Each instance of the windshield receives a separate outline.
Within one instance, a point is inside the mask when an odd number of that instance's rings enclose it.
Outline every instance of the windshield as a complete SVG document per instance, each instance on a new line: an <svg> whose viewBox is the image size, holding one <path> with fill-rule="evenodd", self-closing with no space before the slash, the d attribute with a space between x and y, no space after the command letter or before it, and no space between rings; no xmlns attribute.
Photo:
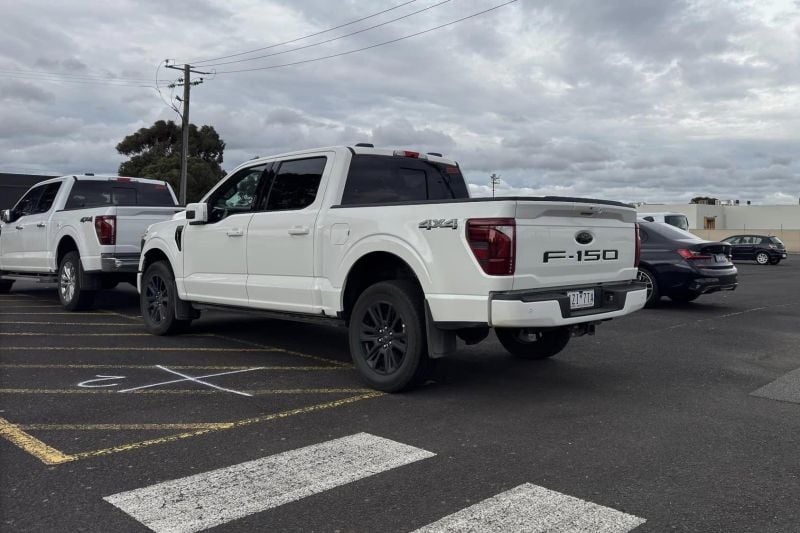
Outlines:
<svg viewBox="0 0 800 533"><path fill-rule="evenodd" d="M770 237L770 239L772 242L773 243L780 246L784 246L784 244L779 238L772 236L774 237Z"/></svg>
<svg viewBox="0 0 800 533"><path fill-rule="evenodd" d="M684 230L689 230L688 218L684 215L668 215L664 217L666 223L681 229Z"/></svg>

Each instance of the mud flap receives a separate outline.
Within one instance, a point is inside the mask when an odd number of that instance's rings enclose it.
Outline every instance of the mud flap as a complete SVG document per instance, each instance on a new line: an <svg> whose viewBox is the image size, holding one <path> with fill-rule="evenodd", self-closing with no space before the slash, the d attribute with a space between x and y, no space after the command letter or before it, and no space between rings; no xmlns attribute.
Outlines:
<svg viewBox="0 0 800 533"><path fill-rule="evenodd" d="M190 302L181 299L176 296L175 314L175 318L179 320L185 320L196 319L200 317L200 311L194 308Z"/></svg>
<svg viewBox="0 0 800 533"><path fill-rule="evenodd" d="M444 357L453 353L457 350L457 336L454 330L444 330L435 326L427 301L425 304L425 313L428 351L429 357L435 359Z"/></svg>

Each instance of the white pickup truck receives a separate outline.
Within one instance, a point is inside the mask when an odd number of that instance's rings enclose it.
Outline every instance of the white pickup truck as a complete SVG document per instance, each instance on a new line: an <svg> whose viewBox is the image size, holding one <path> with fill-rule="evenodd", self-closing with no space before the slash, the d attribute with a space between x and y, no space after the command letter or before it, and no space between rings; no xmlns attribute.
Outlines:
<svg viewBox="0 0 800 533"><path fill-rule="evenodd" d="M77 310L91 306L98 289L111 288L121 281L135 283L139 262L141 238L150 224L169 219L184 208L178 207L174 193L169 185L162 181L114 176L82 175L53 178L35 185L19 200L13 209L3 211L0 215L0 292L8 292L16 278L26 278L58 283L58 292L62 305L68 310Z"/></svg>
<svg viewBox="0 0 800 533"><path fill-rule="evenodd" d="M235 169L202 199L171 220L151 226L143 241L139 284L142 315L149 332L162 335L183 328L198 315L197 305L261 310L272 316L334 320L349 327L350 349L354 363L369 386L386 391L400 391L423 378L431 360L455 351L458 337L470 345L485 339L492 327L507 351L524 358L543 359L562 351L571 336L594 332L595 324L642 309L646 298L646 286L636 281L639 246L635 209L625 204L600 200L548 197L506 198L471 198L458 164L435 154L379 149L363 144L302 151L251 160Z"/></svg>

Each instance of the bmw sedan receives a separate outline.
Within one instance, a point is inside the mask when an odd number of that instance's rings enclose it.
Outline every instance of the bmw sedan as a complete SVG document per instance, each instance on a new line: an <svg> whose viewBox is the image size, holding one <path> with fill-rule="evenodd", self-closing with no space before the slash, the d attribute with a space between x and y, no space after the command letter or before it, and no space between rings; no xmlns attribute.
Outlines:
<svg viewBox="0 0 800 533"><path fill-rule="evenodd" d="M756 235L735 235L722 240L732 246L732 256L734 260L754 260L761 265L776 265L783 259L787 259L787 253L784 243L778 238L774 236Z"/></svg>
<svg viewBox="0 0 800 533"><path fill-rule="evenodd" d="M663 295L677 302L691 302L701 295L724 290L734 290L737 286L737 270L731 259L731 245L724 242L705 241L688 232L664 223L654 222L640 222L641 256L638 278L648 286L647 307L651 307L657 304Z"/></svg>

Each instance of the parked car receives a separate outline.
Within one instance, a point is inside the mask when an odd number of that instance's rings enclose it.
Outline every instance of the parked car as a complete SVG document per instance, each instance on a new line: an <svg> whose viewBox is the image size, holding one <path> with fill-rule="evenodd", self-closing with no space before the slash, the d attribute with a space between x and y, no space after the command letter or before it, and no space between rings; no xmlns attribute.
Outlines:
<svg viewBox="0 0 800 533"><path fill-rule="evenodd" d="M648 289L646 306L651 307L657 304L663 295L677 302L691 302L701 295L724 290L734 290L737 286L737 270L731 260L731 245L721 242L705 241L690 233L668 224L656 222L640 222L641 252L638 279L646 284Z"/></svg>
<svg viewBox="0 0 800 533"><path fill-rule="evenodd" d="M77 310L91 305L98 290L113 287L122 280L135 284L142 236L149 225L171 218L176 212L182 211L170 186L162 181L113 176L64 176L44 181L31 188L12 209L3 211L0 218L0 292L9 292L15 279L24 278L57 283L60 301L67 310Z"/></svg>
<svg viewBox="0 0 800 533"><path fill-rule="evenodd" d="M734 260L754 260L761 265L777 265L783 259L787 259L787 252L784 244L779 238L774 236L754 235L735 235L722 240L732 246L732 255Z"/></svg>
<svg viewBox="0 0 800 533"><path fill-rule="evenodd" d="M688 232L689 226L687 215L681 213L661 212L659 213L642 213L638 214L637 219L640 222L659 222L668 224Z"/></svg>
<svg viewBox="0 0 800 533"><path fill-rule="evenodd" d="M644 306L646 288L636 280L638 248L634 211L629 205L611 201L555 197L471 198L458 163L438 155L356 145L301 151L252 160L233 170L198 203L188 204L185 215L151 226L144 239L139 284L141 311L147 330L158 335L182 329L198 314L195 306L211 305L262 310L276 317L332 321L349 327L350 351L355 365L368 385L384 391L398 391L422 379L431 359L455 352L457 337L469 344L482 342L493 327L503 346L515 356L541 360L559 353L573 336L592 333L602 321L632 313Z"/></svg>

